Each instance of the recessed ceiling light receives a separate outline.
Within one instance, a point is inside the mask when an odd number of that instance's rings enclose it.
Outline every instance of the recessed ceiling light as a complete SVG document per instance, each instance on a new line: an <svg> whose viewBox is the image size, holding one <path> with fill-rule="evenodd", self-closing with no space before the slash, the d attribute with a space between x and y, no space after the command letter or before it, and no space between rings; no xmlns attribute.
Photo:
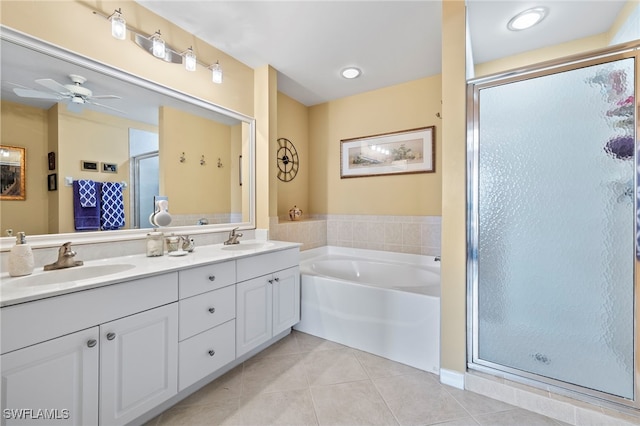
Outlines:
<svg viewBox="0 0 640 426"><path fill-rule="evenodd" d="M527 29L541 22L546 16L548 12L548 9L544 7L538 7L529 9L522 12L513 17L509 22L507 26L509 30L514 31L518 31L522 30Z"/></svg>
<svg viewBox="0 0 640 426"><path fill-rule="evenodd" d="M355 67L347 67L341 71L341 75L345 78L349 79L353 79L359 77L361 74L361 70Z"/></svg>

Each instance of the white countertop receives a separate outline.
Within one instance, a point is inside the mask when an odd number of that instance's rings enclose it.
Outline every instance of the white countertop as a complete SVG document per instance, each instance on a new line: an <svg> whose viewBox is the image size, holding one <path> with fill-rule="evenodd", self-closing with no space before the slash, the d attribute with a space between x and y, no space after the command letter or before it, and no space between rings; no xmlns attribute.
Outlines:
<svg viewBox="0 0 640 426"><path fill-rule="evenodd" d="M238 246L265 243L263 247L257 248L253 246L246 249L223 249L228 246L221 244L203 246L197 246L193 252L183 256L168 256L148 257L144 254L109 258L100 260L85 261L83 265L67 269L106 267L113 265L131 265L126 270L90 278L68 281L63 283L41 284L37 283L38 277L42 277L44 282L49 279L48 275L67 270L43 271L42 267L38 268L30 275L23 277L10 277L7 272L0 275L0 308L16 304L103 286L207 264L216 263L254 255L297 247L302 244L269 240L241 240ZM79 255L77 260L83 260Z"/></svg>

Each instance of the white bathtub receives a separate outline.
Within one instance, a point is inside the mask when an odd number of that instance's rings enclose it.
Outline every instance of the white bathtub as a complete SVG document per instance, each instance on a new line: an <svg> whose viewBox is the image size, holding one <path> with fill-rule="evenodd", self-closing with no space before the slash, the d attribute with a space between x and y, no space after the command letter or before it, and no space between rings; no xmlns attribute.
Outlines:
<svg viewBox="0 0 640 426"><path fill-rule="evenodd" d="M301 320L294 329L371 353L430 372L439 374L440 328L440 265L433 257L337 247L323 247L301 252Z"/></svg>

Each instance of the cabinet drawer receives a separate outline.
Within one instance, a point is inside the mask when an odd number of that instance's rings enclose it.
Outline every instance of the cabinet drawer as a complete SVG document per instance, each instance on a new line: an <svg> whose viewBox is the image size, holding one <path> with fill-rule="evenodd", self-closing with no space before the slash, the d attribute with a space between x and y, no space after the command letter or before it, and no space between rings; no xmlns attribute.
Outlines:
<svg viewBox="0 0 640 426"><path fill-rule="evenodd" d="M299 265L299 247L289 249L243 258L237 259L237 280L240 282L263 275L270 274L274 272Z"/></svg>
<svg viewBox="0 0 640 426"><path fill-rule="evenodd" d="M179 392L217 370L235 359L235 320L231 320L223 324L179 343Z"/></svg>
<svg viewBox="0 0 640 426"><path fill-rule="evenodd" d="M31 302L0 308L1 342L2 353L8 352L66 334L120 318L176 301L178 297L178 274L174 272L165 274L48 298Z"/></svg>
<svg viewBox="0 0 640 426"><path fill-rule="evenodd" d="M227 286L235 283L236 279L235 262L230 260L229 262L217 263L193 268L181 271L179 271L179 297L184 298L189 297L206 292Z"/></svg>
<svg viewBox="0 0 640 426"><path fill-rule="evenodd" d="M235 318L235 286L229 286L218 290L212 291L179 301L179 340L183 340L196 334L211 328Z"/></svg>

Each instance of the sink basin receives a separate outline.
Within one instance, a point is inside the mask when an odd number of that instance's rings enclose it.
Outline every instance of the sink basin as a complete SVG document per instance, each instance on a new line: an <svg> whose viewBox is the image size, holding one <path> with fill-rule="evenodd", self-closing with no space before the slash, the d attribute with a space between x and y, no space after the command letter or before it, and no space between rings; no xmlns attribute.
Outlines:
<svg viewBox="0 0 640 426"><path fill-rule="evenodd" d="M254 250L266 248L270 247L275 244L267 242L245 243L241 242L239 244L227 245L224 246L220 249L227 251L239 251Z"/></svg>
<svg viewBox="0 0 640 426"><path fill-rule="evenodd" d="M106 264L104 265L81 266L64 269L43 272L35 275L31 275L14 279L8 284L12 287L32 287L56 284L61 284L118 273L134 268L134 264Z"/></svg>

